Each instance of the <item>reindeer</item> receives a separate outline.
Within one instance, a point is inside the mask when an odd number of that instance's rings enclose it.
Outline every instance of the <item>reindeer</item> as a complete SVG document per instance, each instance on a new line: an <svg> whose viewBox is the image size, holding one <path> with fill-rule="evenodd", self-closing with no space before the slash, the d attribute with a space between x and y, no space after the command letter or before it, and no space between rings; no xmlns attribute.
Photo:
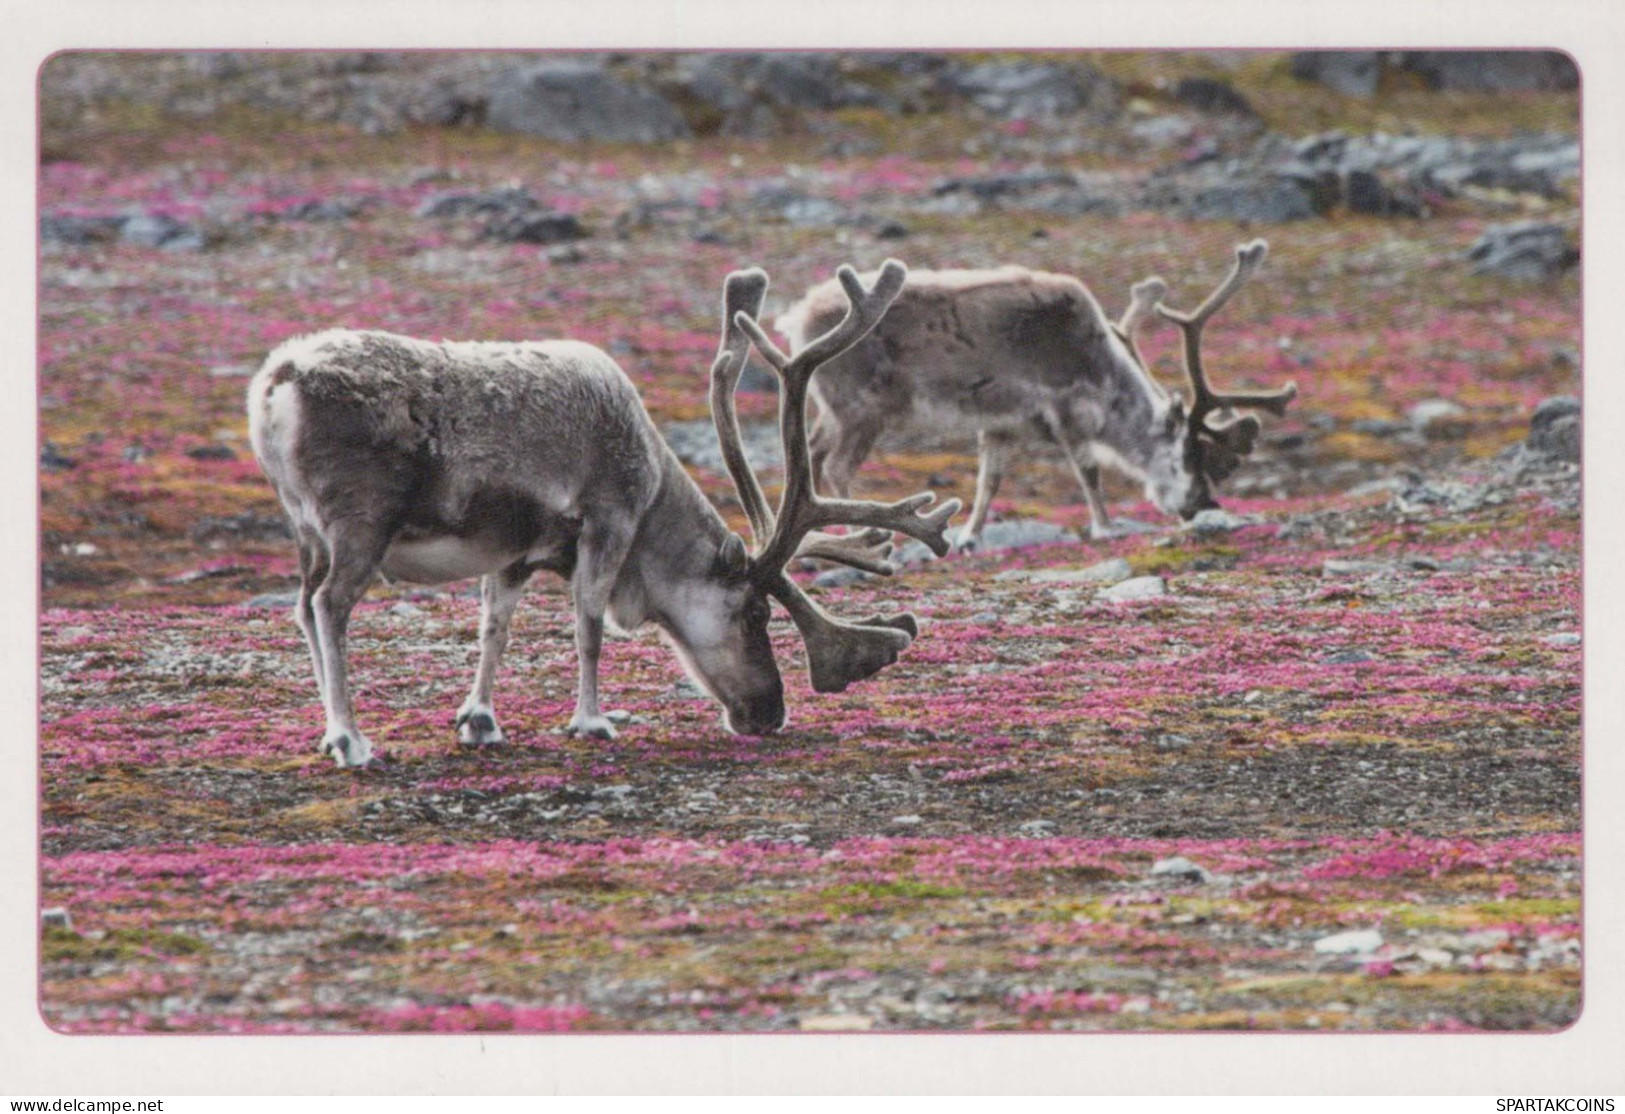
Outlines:
<svg viewBox="0 0 1625 1114"><path fill-rule="evenodd" d="M727 730L750 735L774 732L786 723L783 686L768 637L769 598L783 604L805 640L812 683L817 692L838 692L891 664L919 632L911 613L844 622L824 613L785 573L797 557L815 557L889 574L892 531L919 539L941 556L949 547L943 531L959 500L924 511L936 498L928 491L894 503L819 499L812 490L804 403L812 373L857 342L878 323L905 283L905 268L889 260L867 289L847 266L838 275L849 300L847 315L790 361L765 347L784 380L780 418L788 476L776 516L769 509L742 451L733 400L768 280L758 268L727 276L722 341L710 375L713 418L758 547L754 553L730 530L662 440L629 379L606 353L577 341L432 343L382 332L334 330L289 341L270 353L248 388L248 413L254 451L288 514L298 544L301 584L294 617L307 641L327 722L318 748L346 767L368 765L374 748L356 724L347 678L346 627L352 609L376 575L428 584L481 577L480 656L471 691L455 717L458 739L467 746L505 742L492 705L493 685L521 589L538 569L568 577L576 613L579 685L570 731L610 740L616 733L599 706L597 675L605 616L624 630L654 622L694 679L723 706ZM844 535L825 531L834 524L863 528Z"/></svg>
<svg viewBox="0 0 1625 1114"><path fill-rule="evenodd" d="M1206 383L1198 349L1202 326L1259 267L1268 248L1262 239L1238 247L1232 272L1194 314L1180 314L1160 304L1168 285L1156 277L1133 286L1129 305L1117 323L1110 323L1090 291L1076 278L1011 266L990 270L916 271L881 325L840 359L831 362L812 389L820 410L810 438L816 480L827 489L846 496L856 470L888 427L976 430L980 465L972 513L956 545L976 544L1013 449L1037 437L1060 446L1082 489L1090 511L1092 538L1114 537L1115 530L1099 487L1101 463L1144 481L1147 497L1165 512L1187 519L1216 505L1213 490L1252 449L1261 425L1255 416L1237 416L1236 407L1282 414L1297 390L1294 383L1275 391L1215 392ZM1135 337L1153 310L1185 331L1184 366L1194 394L1188 410L1183 395L1166 393L1149 374ZM839 315L838 290L828 283L816 287L774 322L797 352Z"/></svg>

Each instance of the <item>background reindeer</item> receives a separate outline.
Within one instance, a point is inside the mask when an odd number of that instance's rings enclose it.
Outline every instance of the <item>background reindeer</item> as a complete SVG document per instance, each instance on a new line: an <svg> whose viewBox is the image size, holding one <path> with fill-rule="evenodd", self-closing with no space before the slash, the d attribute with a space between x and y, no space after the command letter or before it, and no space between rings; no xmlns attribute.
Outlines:
<svg viewBox="0 0 1625 1114"><path fill-rule="evenodd" d="M300 553L301 587L295 617L307 640L327 721L320 748L346 767L368 763L373 747L356 725L348 687L345 636L351 610L377 574L425 584L481 576L481 649L474 683L455 720L460 740L471 745L505 741L492 706L492 688L518 598L528 579L541 568L569 577L576 613L580 687L570 730L610 739L615 731L598 706L597 673L605 614L623 629L655 622L695 679L723 704L728 729L747 734L773 732L785 723L783 688L768 638L769 596L783 603L805 638L814 689L836 692L890 664L918 632L908 613L847 624L824 614L784 573L796 556L813 556L885 573L894 529L946 553L945 525L959 501L917 514L935 498L928 492L891 504L820 500L812 491L804 409L810 377L875 326L904 284L905 268L890 260L868 290L844 267L839 282L850 299L846 316L790 361L761 341L785 381L780 406L788 479L776 516L770 513L740 448L733 398L768 281L759 269L730 275L725 285L723 343L712 372L713 415L759 547L750 555L666 447L622 370L598 348L574 342L436 344L380 332L331 331L285 343L270 354L247 392L251 441L291 520ZM866 528L838 537L819 529L836 523Z"/></svg>
<svg viewBox="0 0 1625 1114"><path fill-rule="evenodd" d="M883 323L843 357L832 361L813 388L820 410L810 439L815 473L828 490L847 495L855 472L885 429L908 427L977 432L980 468L973 511L958 543L973 544L979 535L1013 449L1038 437L1059 445L1082 487L1091 515L1091 537L1114 533L1100 487L1099 465L1107 464L1145 482L1147 496L1164 511L1187 519L1216 504L1212 490L1252 449L1260 427L1257 417L1235 415L1238 406L1281 414L1297 391L1292 383L1276 391L1215 393L1206 384L1199 353L1201 327L1260 266L1268 246L1259 239L1239 248L1232 273L1193 315L1180 315L1159 305L1167 286L1159 277L1137 284L1120 322L1110 324L1091 292L1076 278L1020 268L915 272ZM1195 395L1188 411L1182 395L1165 392L1148 373L1134 337L1153 309L1185 330L1184 362ZM774 323L797 352L840 316L840 291L828 282L813 289Z"/></svg>

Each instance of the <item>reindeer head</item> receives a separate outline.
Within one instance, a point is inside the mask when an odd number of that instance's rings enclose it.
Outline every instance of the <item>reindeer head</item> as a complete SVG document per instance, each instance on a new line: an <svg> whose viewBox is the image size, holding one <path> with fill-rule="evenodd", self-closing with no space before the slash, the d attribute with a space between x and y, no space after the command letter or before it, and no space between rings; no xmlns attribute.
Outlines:
<svg viewBox="0 0 1625 1114"><path fill-rule="evenodd" d="M1201 510L1219 506L1212 492L1254 448L1262 425L1257 415L1236 413L1240 409L1261 410L1281 416L1298 391L1294 382L1272 391L1214 391L1208 384L1202 364L1200 345L1203 326L1259 268L1267 253L1267 243L1262 238L1236 247L1236 261L1227 277L1196 310L1185 314L1162 304L1167 285L1159 278L1147 279L1133 288L1131 302L1117 328L1133 348L1133 332L1153 308L1158 315L1180 327L1183 337L1183 366L1193 394L1188 409L1181 394L1172 395L1167 410L1157 417L1165 426L1160 439L1167 459L1148 473L1151 484L1163 483L1161 490L1173 505L1158 503L1189 520ZM1183 421L1183 437L1175 428Z"/></svg>
<svg viewBox="0 0 1625 1114"><path fill-rule="evenodd" d="M784 606L804 639L813 689L835 693L891 664L918 634L918 624L909 612L848 623L832 617L807 596L785 571L798 558L819 558L887 576L896 570L889 557L894 530L919 539L941 557L950 547L943 531L960 504L955 498L926 513L918 513L936 499L929 491L892 503L822 499L814 492L807 436L806 401L810 379L819 366L839 356L874 328L904 285L906 268L888 259L871 289L865 289L850 266L837 272L851 305L844 320L790 359L778 349L756 322L769 284L760 268L730 274L725 282L723 340L711 373L710 404L723 455L749 522L755 548L752 553L736 534L725 540L705 589L718 596L711 617L689 621L689 633L672 632L680 653L698 680L724 703L729 729L748 734L776 731L785 721L781 682L767 638L770 597ZM743 451L735 406L735 390L753 344L783 380L778 409L787 477L776 514L771 510ZM862 529L841 536L825 532L838 524Z"/></svg>
<svg viewBox="0 0 1625 1114"><path fill-rule="evenodd" d="M1189 422L1185 402L1179 394L1169 395L1157 386L1137 345L1136 335L1166 292L1166 282L1154 276L1132 286L1130 303L1112 329L1126 346L1150 388L1153 398L1149 426L1137 440L1144 450L1144 459L1137 461L1145 477L1145 497L1166 513L1188 518L1205 507L1214 505L1207 480L1190 450Z"/></svg>

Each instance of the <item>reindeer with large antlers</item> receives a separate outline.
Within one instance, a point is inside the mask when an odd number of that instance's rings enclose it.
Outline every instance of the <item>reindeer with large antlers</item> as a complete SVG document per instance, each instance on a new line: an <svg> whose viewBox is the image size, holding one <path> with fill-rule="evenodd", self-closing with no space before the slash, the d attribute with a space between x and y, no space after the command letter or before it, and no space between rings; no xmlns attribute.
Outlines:
<svg viewBox="0 0 1625 1114"><path fill-rule="evenodd" d="M975 502L959 543L975 544L1014 448L1037 439L1060 446L1086 497L1095 538L1115 533L1100 487L1101 463L1144 481L1148 498L1166 512L1186 518L1217 504L1212 489L1252 450L1260 427L1256 416L1236 417L1235 407L1282 414L1296 387L1271 391L1214 393L1205 382L1199 347L1202 326L1258 268L1267 248L1261 239L1239 248L1234 271L1194 314L1181 316L1160 304L1168 286L1158 277L1134 285L1129 306L1116 324L1109 321L1091 292L1075 278L1010 266L992 270L915 272L882 323L844 356L828 363L812 388L820 410L810 438L817 483L845 496L856 471L882 433L891 428L976 431L980 457ZM1186 330L1185 367L1195 396L1189 411L1179 393L1170 395L1149 375L1135 336L1154 311ZM840 291L828 283L812 290L774 323L801 351L840 313Z"/></svg>
<svg viewBox="0 0 1625 1114"><path fill-rule="evenodd" d="M781 357L755 323L768 281L759 269L730 275L725 285L723 340L712 371L711 396L716 427L759 548L751 555L665 446L628 378L604 352L579 342L433 343L385 333L336 330L289 341L270 354L248 389L251 442L291 521L300 552L301 586L294 616L307 641L327 720L319 748L345 767L369 764L373 746L356 725L347 676L346 630L351 611L376 575L425 584L481 577L480 657L471 692L455 718L459 741L473 745L506 741L491 704L494 681L521 589L538 569L569 577L576 613L579 683L571 731L612 739L615 731L599 706L597 674L606 615L622 629L656 623L694 679L723 705L725 726L743 735L773 732L786 722L783 685L768 639L769 598L780 600L803 635L814 689L837 692L891 664L919 632L910 613L847 623L825 614L784 572L791 560L808 555L886 574L893 530L919 539L940 555L949 549L944 531L957 499L923 514L930 492L891 504L818 498L812 490L804 408L811 375L871 331L904 284L904 267L889 261L871 289L842 267L849 312L794 360ZM780 416L789 478L774 516L741 451L733 394L754 336L784 379ZM824 532L834 525L860 527L853 535Z"/></svg>

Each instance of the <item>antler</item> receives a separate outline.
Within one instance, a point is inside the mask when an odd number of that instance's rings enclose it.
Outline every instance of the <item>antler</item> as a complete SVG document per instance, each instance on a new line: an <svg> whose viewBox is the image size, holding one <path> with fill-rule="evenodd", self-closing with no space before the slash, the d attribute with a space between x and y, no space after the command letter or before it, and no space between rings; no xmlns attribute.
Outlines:
<svg viewBox="0 0 1625 1114"><path fill-rule="evenodd" d="M748 361L751 342L735 323L736 315L747 315L752 319L759 314L768 288L768 275L758 267L731 273L725 279L723 305L723 335L710 377L710 406L725 465L733 481L751 528L754 543L760 547L771 536L775 522L760 486L743 450L736 409L735 390Z"/></svg>
<svg viewBox="0 0 1625 1114"><path fill-rule="evenodd" d="M1148 368L1137 342L1138 332L1167 291L1167 283L1159 277L1152 276L1131 287L1131 301L1112 328L1128 347L1133 358L1143 371ZM1147 379L1160 395L1167 396L1154 378L1147 374Z"/></svg>
<svg viewBox="0 0 1625 1114"><path fill-rule="evenodd" d="M767 276L759 268L729 275L724 290L724 338L712 370L711 405L725 460L751 524L757 551L751 562L751 575L786 608L805 640L813 689L835 693L891 664L919 632L913 615L875 616L858 623L843 622L826 613L791 580L784 569L796 556L815 557L886 575L896 571L889 559L894 530L919 539L940 556L947 552L946 523L961 505L953 498L927 514L916 513L936 499L929 491L890 504L818 497L813 489L806 417L807 388L816 369L857 343L876 325L903 287L907 271L899 261L887 260L871 288L865 289L852 268L843 266L836 274L851 303L844 321L791 358L783 354L756 322L767 287ZM781 377L780 424L787 477L776 515L771 512L742 449L733 394L753 344ZM844 536L827 533L821 528L840 524L864 528Z"/></svg>
<svg viewBox="0 0 1625 1114"><path fill-rule="evenodd" d="M1267 242L1259 238L1236 248L1236 261L1229 275L1196 310L1187 313L1174 310L1157 300L1155 312L1182 329L1184 367L1194 395L1187 422L1193 436L1202 435L1202 468L1213 480L1223 480L1238 466L1241 457L1251 453L1262 425L1255 415L1235 415L1214 419L1214 411L1248 408L1262 410L1281 416L1297 392L1296 384L1291 382L1278 389L1266 391L1215 391L1209 385L1202 365L1200 346L1203 327L1257 270L1267 255ZM1136 301L1124 315L1125 323L1136 315L1140 287L1135 287Z"/></svg>
<svg viewBox="0 0 1625 1114"><path fill-rule="evenodd" d="M806 397L811 378L819 366L837 357L862 339L878 322L905 284L907 269L897 260L887 260L871 288L865 289L852 267L842 266L836 274L851 304L844 320L791 358L780 351L749 312L736 311L730 323L739 327L781 377L780 421L787 476L773 532L754 560L764 569L782 569L814 531L838 524L905 533L923 542L940 557L950 547L944 533L948 519L960 508L959 500L950 500L929 513L915 513L935 501L934 493L927 491L890 504L844 499L824 499L814 492L806 423ZM873 566L876 547L845 537L826 536L808 541L808 554L848 563L853 555Z"/></svg>
<svg viewBox="0 0 1625 1114"><path fill-rule="evenodd" d="M1202 420L1213 410L1241 407L1261 409L1280 416L1298 391L1294 382L1272 391L1214 391L1209 387L1201 362L1200 341L1203 327L1230 299L1261 265L1267 252L1267 241L1258 239L1236 248L1236 261L1229 275L1196 310L1187 313L1174 310L1159 301L1155 307L1157 314L1181 328L1184 342L1184 366L1194 394L1190 415L1192 429L1203 429ZM1237 437L1223 431L1237 423L1206 427L1207 431L1219 436L1227 446ZM1254 419L1252 436L1256 436L1256 419ZM1251 436L1245 438L1250 449Z"/></svg>

